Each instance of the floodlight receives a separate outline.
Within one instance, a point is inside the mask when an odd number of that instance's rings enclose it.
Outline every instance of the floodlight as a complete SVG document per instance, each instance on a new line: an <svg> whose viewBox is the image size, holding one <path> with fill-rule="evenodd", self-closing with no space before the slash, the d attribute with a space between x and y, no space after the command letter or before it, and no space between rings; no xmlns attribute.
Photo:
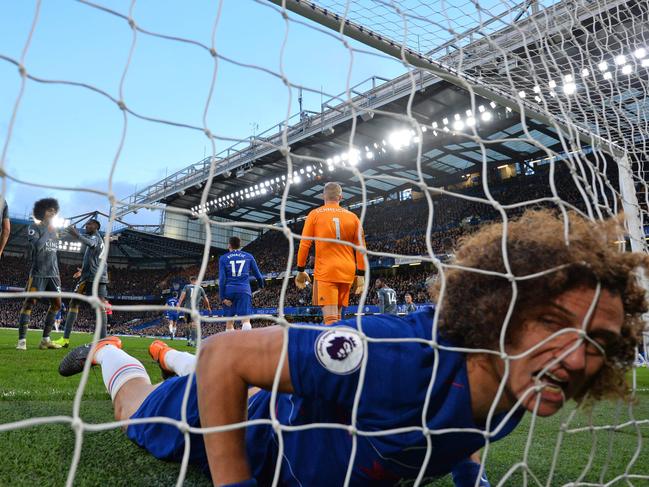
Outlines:
<svg viewBox="0 0 649 487"><path fill-rule="evenodd" d="M573 94L576 92L576 84L571 82L572 83L568 83L564 84L563 89L564 93L568 95Z"/></svg>

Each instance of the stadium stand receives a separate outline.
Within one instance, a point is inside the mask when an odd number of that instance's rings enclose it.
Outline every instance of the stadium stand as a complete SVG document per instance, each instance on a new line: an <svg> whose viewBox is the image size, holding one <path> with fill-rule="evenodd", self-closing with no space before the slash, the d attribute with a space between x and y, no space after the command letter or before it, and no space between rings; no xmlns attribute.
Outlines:
<svg viewBox="0 0 649 487"><path fill-rule="evenodd" d="M427 255L425 238L428 215L428 203L425 197L385 201L367 206L364 225L368 250L414 256ZM112 300L125 300L129 297L140 297L150 303L162 304L165 293L181 287L199 272L200 264L160 269L139 269L135 267L109 266L109 294ZM441 258L451 252L459 238L478 229L481 224L499 218L499 213L491 206L445 195L436 195L434 199L434 211L431 238L433 250ZM288 245L283 232L268 231L244 248L255 256L262 272L269 277L265 288L256 292L252 304L258 308L272 309L278 306L282 281L280 273L286 270ZM406 292L413 293L415 303L427 303L426 281L435 271L432 265L425 262L415 269L410 264L396 265L390 259L376 260L370 255L372 266L372 277L366 303L373 304L376 295L372 279L380 275L386 278L398 294L398 302L402 303ZM491 195L503 205L552 197L547 182L548 165L537 167L536 171L514 177L490 186ZM168 330L164 323L156 321L162 313L152 312L135 314L115 311L110 324L113 333L157 335L166 335ZM25 257L5 256L0 271L0 286L23 288L30 264ZM555 176L559 197L574 207L584 210L583 200L573 182L572 176L567 170L559 168ZM285 305L289 307L307 308L300 319L319 319L311 314L311 289L299 290L291 284L287 287ZM20 300L3 300L0 304L0 326L15 326L20 307ZM71 277L78 265L60 263L63 291L73 291L75 282ZM90 331L94 325L94 316L87 307L81 309L77 329ZM486 198L480 181L467 181L463 194ZM218 259L213 256L209 261L204 281L217 281ZM208 288L208 293L213 309L220 309L217 291ZM222 330L223 324L204 324L205 335ZM45 312L45 305L37 305L33 323L41 323L40 314ZM292 222L292 231L297 234L301 233L303 221ZM507 211L510 217L522 212L523 206ZM358 305L358 296L353 296L349 305ZM616 175L611 173L610 178L615 183Z"/></svg>

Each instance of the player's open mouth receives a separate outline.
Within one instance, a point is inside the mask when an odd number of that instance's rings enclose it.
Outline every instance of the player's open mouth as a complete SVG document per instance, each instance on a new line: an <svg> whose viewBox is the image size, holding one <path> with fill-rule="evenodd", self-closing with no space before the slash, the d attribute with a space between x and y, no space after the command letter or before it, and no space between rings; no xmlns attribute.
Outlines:
<svg viewBox="0 0 649 487"><path fill-rule="evenodd" d="M554 398L563 400L568 384L568 379L562 379L556 375L549 371L537 370L532 376L535 382L539 382L544 385L543 389L543 393L546 393ZM553 397L556 395L561 397Z"/></svg>

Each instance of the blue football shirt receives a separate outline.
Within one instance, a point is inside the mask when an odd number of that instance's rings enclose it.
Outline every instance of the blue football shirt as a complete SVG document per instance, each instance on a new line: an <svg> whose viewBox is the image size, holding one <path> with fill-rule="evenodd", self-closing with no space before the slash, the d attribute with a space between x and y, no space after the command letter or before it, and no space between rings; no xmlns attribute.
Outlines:
<svg viewBox="0 0 649 487"><path fill-rule="evenodd" d="M343 485L348 465L352 462L351 486L390 486L416 478L423 466L426 481L449 473L455 465L483 446L485 425L475 423L472 413L465 354L440 349L437 356L427 342L431 339L433 312L431 308L401 318L391 315L366 316L362 321L362 330L367 336L378 339L413 338L423 342L370 342L366 352L355 330L355 319L339 322L346 327L293 328L289 329L288 358L294 394L278 394L274 410L281 425L297 427L306 426L304 430L282 432L283 446L279 485L309 487ZM279 454L278 439L270 425L248 425L245 432L247 454L252 473L259 485L271 485ZM158 458L179 461L184 453L185 436L176 426L155 423L129 425L127 435ZM154 390L132 417L141 418L164 416L179 419L188 376L169 379ZM263 390L248 399L248 420L270 420L271 392ZM518 409L508 416L504 413L493 416L489 431L499 431L490 438L495 441L509 434L520 421L525 409ZM366 370L355 425L358 431L374 435L357 434L357 450L352 460L351 414L359 379L359 371L367 352ZM190 460L208 472L208 463L202 435L191 434ZM193 426L200 426L195 375L187 404L187 422ZM427 442L422 430L422 417L428 429L445 432L430 435L431 455L426 464ZM426 413L424 408L436 360L438 365ZM341 426L336 428L316 426L324 423ZM451 346L441 339L437 343Z"/></svg>
<svg viewBox="0 0 649 487"><path fill-rule="evenodd" d="M295 426L323 423L351 425L351 413L359 379L359 369L365 353L357 334L337 328L318 330L291 328L289 332L288 355L291 378L295 394L279 394L276 407L277 417L281 424ZM368 344L367 365L356 422L358 430L375 432L401 428L422 427L422 413L435 362L434 350L427 344L411 342L376 342ZM431 435L432 454L424 472L427 479L450 473L454 464L466 458L484 445L484 425L475 424L472 414L465 354L440 349L437 372L426 415L426 426L432 430L461 429L465 431ZM343 484L352 449L352 437L345 428L310 428L302 431L283 432L284 447L279 485L326 486ZM403 479L415 479L423 465L427 449L426 438L420 430L376 436L357 435L357 450L353 462L351 485L392 485ZM364 317L362 323L363 333L374 338L408 338L431 339L433 312L430 308L404 318L388 315ZM277 439L269 426L249 426L246 433L247 452L253 473L260 485L271 485L278 451ZM270 392L261 391L249 399L249 419L269 418ZM493 416L491 431L504 424L493 440L500 439L512 431L525 411L517 409L506 422L504 414ZM356 319L338 323L356 329Z"/></svg>
<svg viewBox="0 0 649 487"><path fill-rule="evenodd" d="M222 255L219 260L219 294L221 299L227 298L237 293L242 293L251 295L250 278L251 272L257 280L260 288L264 287L264 280L262 275L252 254L239 250L233 250Z"/></svg>
<svg viewBox="0 0 649 487"><path fill-rule="evenodd" d="M170 320L176 320L178 317L178 313L177 311L169 310L165 310L165 317ZM178 299L174 297L171 297L166 300L166 305L172 307L177 307L178 305Z"/></svg>

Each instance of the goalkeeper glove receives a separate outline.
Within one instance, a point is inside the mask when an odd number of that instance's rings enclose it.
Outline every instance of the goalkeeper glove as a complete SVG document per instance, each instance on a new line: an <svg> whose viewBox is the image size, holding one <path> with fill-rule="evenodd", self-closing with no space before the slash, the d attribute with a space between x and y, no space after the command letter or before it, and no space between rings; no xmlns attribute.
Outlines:
<svg viewBox="0 0 649 487"><path fill-rule="evenodd" d="M295 279L295 283L297 288L300 289L304 289L307 285L307 283L311 283L311 280L308 274L304 271L300 271L296 274Z"/></svg>
<svg viewBox="0 0 649 487"><path fill-rule="evenodd" d="M364 288L365 282L365 280L364 276L357 275L355 278L353 285L353 290L354 294L358 295L362 293Z"/></svg>

